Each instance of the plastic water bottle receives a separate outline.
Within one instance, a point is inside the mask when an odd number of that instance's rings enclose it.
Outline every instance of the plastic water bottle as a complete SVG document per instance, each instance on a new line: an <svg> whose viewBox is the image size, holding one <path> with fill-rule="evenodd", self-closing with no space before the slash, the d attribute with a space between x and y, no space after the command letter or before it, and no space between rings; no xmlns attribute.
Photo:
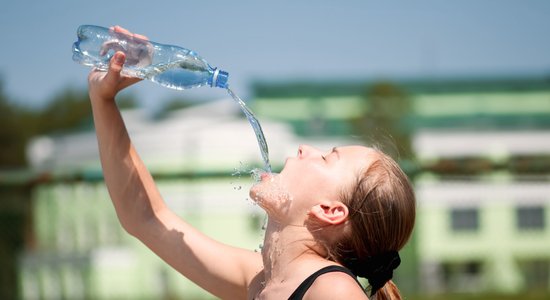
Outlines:
<svg viewBox="0 0 550 300"><path fill-rule="evenodd" d="M190 50L177 46L162 44L130 36L126 34L117 32L111 29L92 25L83 25L78 28L77 33L78 40L73 45L73 60L81 64L94 67L104 71L108 69L110 59L118 51L123 51L126 55L126 61L122 71L124 75L150 80L169 88L180 90L208 85L212 87L228 88L228 73L212 67L196 53Z"/></svg>
<svg viewBox="0 0 550 300"><path fill-rule="evenodd" d="M108 70L110 60L117 51L123 51L126 55L126 60L122 71L124 75L150 80L169 88L180 90L208 85L226 89L231 96L239 105L252 127L256 135L264 163L264 168L267 172L271 172L268 149L264 134L260 124L252 112L246 105L228 86L228 73L212 67L196 53L190 50L177 46L162 44L139 38L115 31L111 29L92 25L83 25L78 28L77 33L78 40L73 44L73 60L81 64L97 68L104 71Z"/></svg>

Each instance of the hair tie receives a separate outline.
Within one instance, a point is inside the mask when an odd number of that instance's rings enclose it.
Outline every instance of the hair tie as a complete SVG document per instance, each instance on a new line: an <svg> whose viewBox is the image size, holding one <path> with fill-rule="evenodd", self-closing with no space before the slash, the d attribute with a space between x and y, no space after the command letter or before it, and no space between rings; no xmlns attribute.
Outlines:
<svg viewBox="0 0 550 300"><path fill-rule="evenodd" d="M371 286L371 296L375 294L377 290L384 286L386 282L392 279L393 275L393 270L399 266L401 261L397 251L391 251L380 254L363 258L345 258L343 264L347 267L357 276L366 278Z"/></svg>

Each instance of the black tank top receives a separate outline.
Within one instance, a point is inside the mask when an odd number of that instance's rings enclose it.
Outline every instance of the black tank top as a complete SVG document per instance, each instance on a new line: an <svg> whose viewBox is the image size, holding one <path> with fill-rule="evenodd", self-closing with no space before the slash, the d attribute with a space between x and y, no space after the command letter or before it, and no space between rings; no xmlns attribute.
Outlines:
<svg viewBox="0 0 550 300"><path fill-rule="evenodd" d="M336 265L332 265L323 268L317 271L304 280L297 288L292 294L289 298L289 300L301 300L307 291L318 277L326 273L333 272L343 272L351 276L359 285L363 289L361 285L354 274L348 269L344 267Z"/></svg>

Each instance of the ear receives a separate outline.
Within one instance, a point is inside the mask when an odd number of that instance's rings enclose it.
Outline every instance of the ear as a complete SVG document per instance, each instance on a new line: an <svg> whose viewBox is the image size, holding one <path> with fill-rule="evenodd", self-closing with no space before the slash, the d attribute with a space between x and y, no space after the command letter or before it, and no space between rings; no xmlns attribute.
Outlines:
<svg viewBox="0 0 550 300"><path fill-rule="evenodd" d="M344 223L347 220L349 213L348 207L340 201L324 201L312 207L309 213L320 221L332 225L336 225Z"/></svg>

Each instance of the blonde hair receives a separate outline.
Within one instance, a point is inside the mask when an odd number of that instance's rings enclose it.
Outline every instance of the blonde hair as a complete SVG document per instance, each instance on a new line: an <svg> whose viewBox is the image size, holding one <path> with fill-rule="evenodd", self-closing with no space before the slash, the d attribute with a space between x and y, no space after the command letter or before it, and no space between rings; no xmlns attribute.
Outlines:
<svg viewBox="0 0 550 300"><path fill-rule="evenodd" d="M400 261L397 252L406 244L410 237L414 226L416 201L412 185L407 176L393 159L380 151L376 151L378 157L358 176L356 184L352 188L343 191L341 200L349 208L349 217L350 231L329 250L335 260L349 268L358 276L367 278L371 287L371 299L401 299L400 292L392 280L393 269L398 266ZM373 260L380 264L387 264L385 274L372 274L378 270L368 270L372 265ZM370 261L367 263L351 264L350 261ZM382 279L368 278L382 275Z"/></svg>

